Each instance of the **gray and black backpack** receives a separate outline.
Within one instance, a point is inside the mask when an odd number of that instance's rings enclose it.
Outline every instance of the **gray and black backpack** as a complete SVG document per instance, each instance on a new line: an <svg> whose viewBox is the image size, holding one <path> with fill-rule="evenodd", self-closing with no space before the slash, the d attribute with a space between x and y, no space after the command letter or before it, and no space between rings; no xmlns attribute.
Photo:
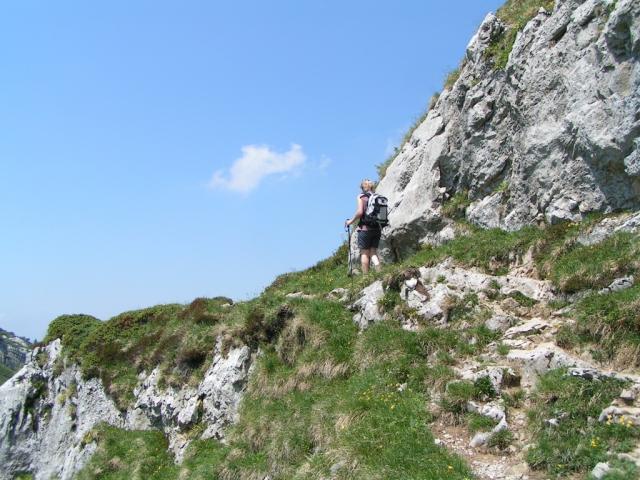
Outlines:
<svg viewBox="0 0 640 480"><path fill-rule="evenodd" d="M373 226L371 227L377 226L382 228L388 225L388 201L386 197L372 192L368 192L365 194L368 198L368 202L366 210L361 221L362 225Z"/></svg>

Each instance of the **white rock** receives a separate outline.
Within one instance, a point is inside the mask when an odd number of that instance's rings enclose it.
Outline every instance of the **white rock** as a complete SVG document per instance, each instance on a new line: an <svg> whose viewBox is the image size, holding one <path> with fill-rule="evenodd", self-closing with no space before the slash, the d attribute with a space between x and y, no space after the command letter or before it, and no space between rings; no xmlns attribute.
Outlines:
<svg viewBox="0 0 640 480"><path fill-rule="evenodd" d="M15 472L32 471L36 480L54 478L69 480L88 462L96 447L95 443L83 444L83 437L101 422L123 429L142 429L161 428L169 440L169 446L179 462L191 439L183 432L197 421L204 421L207 426L202 438L214 437L223 439L224 428L234 421L252 364L252 356L248 347L232 348L225 357L221 353L221 340L214 346L214 360L199 386L179 389L163 389L158 386L159 374L158 369L140 377L140 383L134 391L135 404L125 412L119 411L96 377L85 381L77 366L69 365L55 376L53 366L61 351L60 341L56 340L43 349L36 350L29 361L18 374L0 387L0 479L12 478ZM49 360L41 368L36 359L37 353L45 351ZM30 396L34 415L24 407ZM59 400L68 396L64 402Z"/></svg>
<svg viewBox="0 0 640 480"><path fill-rule="evenodd" d="M600 415L598 420L601 422L605 422L610 420L613 422L619 422L621 419L627 422L631 422L634 426L640 426L640 408L636 407L611 405L603 410Z"/></svg>
<svg viewBox="0 0 640 480"><path fill-rule="evenodd" d="M634 283L634 277L632 276L625 277L619 278L615 280L607 287L599 291L600 294L605 294L618 291L624 290L632 287Z"/></svg>
<svg viewBox="0 0 640 480"><path fill-rule="evenodd" d="M568 354L554 344L550 343L543 343L531 350L510 350L506 356L509 361L522 365L522 384L526 386L531 386L535 384L539 376L553 369L565 367L582 367L587 368L591 366L583 361Z"/></svg>
<svg viewBox="0 0 640 480"><path fill-rule="evenodd" d="M361 330L365 329L372 324L383 319L383 315L379 307L379 301L384 297L384 290L382 281L378 280L361 291L359 299L351 307L357 311L353 317L353 321L359 326Z"/></svg>
<svg viewBox="0 0 640 480"><path fill-rule="evenodd" d="M619 232L640 233L640 211L632 215L622 215L617 217L604 219L593 227L591 231L580 235L577 239L578 243L585 245L593 245L603 241L610 236Z"/></svg>
<svg viewBox="0 0 640 480"><path fill-rule="evenodd" d="M485 325L489 330L494 331L505 331L512 326L517 323L518 319L514 317L506 315L494 315L486 321Z"/></svg>
<svg viewBox="0 0 640 480"><path fill-rule="evenodd" d="M608 463L600 462L594 468L591 473L594 479L599 480L603 478L606 474L610 472L611 468Z"/></svg>
<svg viewBox="0 0 640 480"><path fill-rule="evenodd" d="M508 329L504 334L504 338L509 339L517 337L522 336L537 334L541 332L550 327L549 323L539 318L535 318L526 322Z"/></svg>

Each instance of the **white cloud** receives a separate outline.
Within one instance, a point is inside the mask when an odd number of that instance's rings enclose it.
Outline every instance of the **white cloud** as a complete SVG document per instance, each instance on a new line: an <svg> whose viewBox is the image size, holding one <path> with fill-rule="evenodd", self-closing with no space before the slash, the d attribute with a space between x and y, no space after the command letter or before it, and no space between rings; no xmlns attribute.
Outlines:
<svg viewBox="0 0 640 480"><path fill-rule="evenodd" d="M322 155L320 160L317 164L316 167L318 171L323 172L327 170L331 165L332 163L332 159L324 155Z"/></svg>
<svg viewBox="0 0 640 480"><path fill-rule="evenodd" d="M249 193L257 187L265 177L275 174L295 173L306 162L306 156L300 145L292 144L288 152L280 153L273 151L269 146L249 145L241 147L242 156L235 161L227 173L222 170L215 171L209 184L210 188L222 188L241 193Z"/></svg>

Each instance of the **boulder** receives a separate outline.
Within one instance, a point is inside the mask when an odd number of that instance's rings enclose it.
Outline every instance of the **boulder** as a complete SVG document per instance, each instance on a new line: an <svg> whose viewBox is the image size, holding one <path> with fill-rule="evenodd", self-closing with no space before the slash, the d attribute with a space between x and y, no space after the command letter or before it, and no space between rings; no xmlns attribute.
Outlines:
<svg viewBox="0 0 640 480"><path fill-rule="evenodd" d="M549 323L539 318L535 318L510 328L505 331L504 336L505 339L510 339L515 338L520 336L524 336L538 334L550 327Z"/></svg>
<svg viewBox="0 0 640 480"><path fill-rule="evenodd" d="M383 319L383 314L379 307L379 303L384 295L384 290L382 281L378 280L361 291L359 298L350 308L356 311L353 317L353 321L358 325L361 330L365 329L372 324Z"/></svg>
<svg viewBox="0 0 640 480"><path fill-rule="evenodd" d="M554 344L550 343L543 343L531 350L510 350L506 356L509 361L521 365L522 379L522 384L529 387L535 384L539 376L553 369L567 367L582 367L587 368L591 366L585 362L577 358L573 357Z"/></svg>

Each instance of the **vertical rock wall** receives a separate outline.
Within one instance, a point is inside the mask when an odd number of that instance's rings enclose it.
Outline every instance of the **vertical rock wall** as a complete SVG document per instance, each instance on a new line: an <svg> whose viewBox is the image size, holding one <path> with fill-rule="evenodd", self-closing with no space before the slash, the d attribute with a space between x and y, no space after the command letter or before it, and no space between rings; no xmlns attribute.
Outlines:
<svg viewBox="0 0 640 480"><path fill-rule="evenodd" d="M389 198L391 205L387 255L401 256L422 242L432 243L450 235L441 211L443 201L454 195L467 195L471 203L466 212L467 219L483 227L515 229L536 221L580 220L588 212L639 208L640 202L640 3L633 0L558 0L553 12L540 11L518 34L505 70L494 70L486 54L487 49L506 27L494 14L488 15L468 45L458 79L453 86L445 91L388 168L377 190Z"/></svg>

